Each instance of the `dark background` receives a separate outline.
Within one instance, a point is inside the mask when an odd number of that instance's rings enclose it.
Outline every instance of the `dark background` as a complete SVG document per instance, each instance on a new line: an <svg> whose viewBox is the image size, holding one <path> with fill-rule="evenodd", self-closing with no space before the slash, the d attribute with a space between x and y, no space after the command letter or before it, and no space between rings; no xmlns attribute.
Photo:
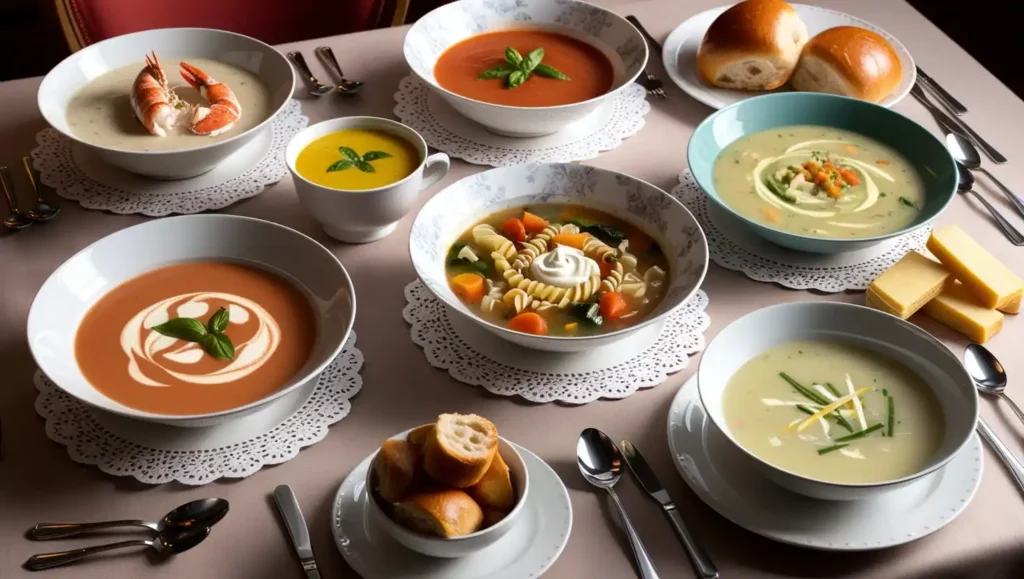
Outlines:
<svg viewBox="0 0 1024 579"><path fill-rule="evenodd" d="M1003 10L1011 0L908 0L911 4L980 62L1020 97L1024 99L1024 75L1011 56L1021 53L1018 43L1022 35L1018 21ZM42 75L67 55L68 51L55 13L53 0L0 0L0 81ZM411 22L437 2L433 0L412 0L407 22ZM885 29L885 22L876 22L880 26Z"/></svg>

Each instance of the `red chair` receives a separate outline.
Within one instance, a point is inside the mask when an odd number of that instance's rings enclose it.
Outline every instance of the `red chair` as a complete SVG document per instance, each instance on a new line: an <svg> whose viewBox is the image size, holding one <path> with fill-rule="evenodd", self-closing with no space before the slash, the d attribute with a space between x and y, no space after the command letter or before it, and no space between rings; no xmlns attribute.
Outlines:
<svg viewBox="0 0 1024 579"><path fill-rule="evenodd" d="M404 24L410 0L146 0L55 0L58 16L70 49L74 51L93 43L122 34L156 28L179 27L201 27L223 29L254 37L270 44L277 44L371 29L383 26Z"/></svg>

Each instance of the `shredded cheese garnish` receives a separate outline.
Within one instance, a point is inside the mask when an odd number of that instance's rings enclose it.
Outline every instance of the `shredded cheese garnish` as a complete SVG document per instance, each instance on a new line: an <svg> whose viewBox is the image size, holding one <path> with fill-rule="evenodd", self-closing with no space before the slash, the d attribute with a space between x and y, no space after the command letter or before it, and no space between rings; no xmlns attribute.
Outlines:
<svg viewBox="0 0 1024 579"><path fill-rule="evenodd" d="M853 409L860 424L861 430L867 429L867 426L864 414L863 408L859 399L858 395L855 394L855 388L851 378L847 372L845 377L849 392L852 397L852 401Z"/></svg>
<svg viewBox="0 0 1024 579"><path fill-rule="evenodd" d="M816 421L820 418L826 416L851 400L851 398L855 397L872 390L872 387L865 387L850 394L839 398L835 401L818 411L801 422L797 427L798 432L805 430L808 426ZM789 425L786 430L792 429L792 425Z"/></svg>

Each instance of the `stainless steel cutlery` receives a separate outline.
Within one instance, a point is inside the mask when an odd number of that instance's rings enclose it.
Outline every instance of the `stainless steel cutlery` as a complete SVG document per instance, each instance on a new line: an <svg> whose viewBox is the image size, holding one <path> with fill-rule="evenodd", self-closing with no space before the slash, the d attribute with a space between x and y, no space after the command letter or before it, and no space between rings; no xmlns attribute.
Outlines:
<svg viewBox="0 0 1024 579"><path fill-rule="evenodd" d="M320 579L318 568L313 552L307 526L294 493L289 485L279 485L273 492L275 500L303 569L308 579Z"/></svg>
<svg viewBox="0 0 1024 579"><path fill-rule="evenodd" d="M335 89L328 85L322 84L313 74L301 52L295 51L291 51L286 54L287 58L293 63L303 76L308 86L310 94L318 97L330 92Z"/></svg>
<svg viewBox="0 0 1024 579"><path fill-rule="evenodd" d="M636 82L645 88L649 94L653 95L661 99L668 98L663 88L663 82L645 69L637 79ZM647 31L635 16L629 14L625 19L639 30L654 53L660 56L662 52L662 47Z"/></svg>
<svg viewBox="0 0 1024 579"><path fill-rule="evenodd" d="M923 86L929 90L934 96L956 116L961 116L968 112L967 108L963 105L922 69L919 65L916 69L917 76Z"/></svg>
<svg viewBox="0 0 1024 579"><path fill-rule="evenodd" d="M1006 163L1007 159L962 120L948 115L931 102L920 85L915 83L911 88L911 95L923 105L943 128L949 132L962 134L980 149L995 163L1000 164Z"/></svg>

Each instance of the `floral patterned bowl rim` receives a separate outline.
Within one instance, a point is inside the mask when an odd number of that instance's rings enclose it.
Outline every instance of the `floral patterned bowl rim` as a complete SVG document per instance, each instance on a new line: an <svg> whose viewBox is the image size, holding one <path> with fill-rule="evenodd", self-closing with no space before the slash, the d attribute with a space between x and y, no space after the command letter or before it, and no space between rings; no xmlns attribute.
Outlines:
<svg viewBox="0 0 1024 579"><path fill-rule="evenodd" d="M492 169L461 179L434 195L416 216L410 232L410 256L417 274L426 287L450 308L499 336L527 347L555 351L580 351L618 341L651 324L659 323L689 300L701 286L708 268L709 249L706 237L697 220L683 204L658 187L626 174L581 164L554 163L516 166ZM564 203L580 205L610 213L640 228L660 244L669 266L668 286L660 304L645 320L631 327L603 334L573 337L526 335L497 325L473 313L450 289L445 273L445 260L450 246L471 226L493 213L504 209L538 203Z"/></svg>

